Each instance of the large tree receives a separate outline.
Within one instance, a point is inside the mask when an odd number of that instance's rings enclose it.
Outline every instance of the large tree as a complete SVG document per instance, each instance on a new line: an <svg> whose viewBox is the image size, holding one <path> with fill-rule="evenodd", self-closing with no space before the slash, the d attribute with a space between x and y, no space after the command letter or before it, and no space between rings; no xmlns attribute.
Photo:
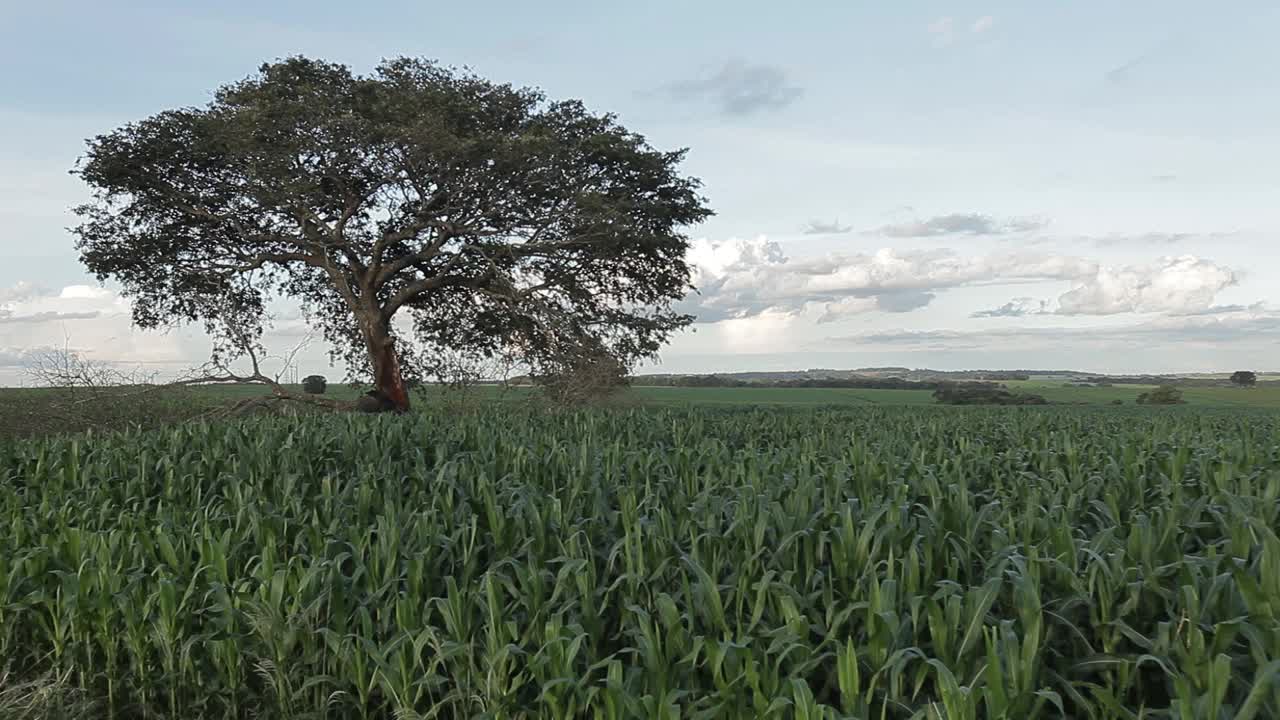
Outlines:
<svg viewBox="0 0 1280 720"><path fill-rule="evenodd" d="M132 299L134 324L147 328L202 321L217 338L259 340L267 303L276 294L295 298L356 375L367 377L401 411L409 406L403 376L422 366L421 348L446 347L484 355L514 349L534 368L574 349L606 352L628 363L655 354L673 332L693 320L672 307L690 289L685 228L710 216L696 180L677 172L686 151L660 152L608 114L593 114L580 101L548 101L540 91L499 84L428 61L402 58L383 62L370 76L356 76L347 66L293 57L261 67L255 76L220 88L205 107L168 110L92 139L76 173L94 189L94 200L76 210L83 222L75 229L81 260L101 280L117 280Z"/></svg>

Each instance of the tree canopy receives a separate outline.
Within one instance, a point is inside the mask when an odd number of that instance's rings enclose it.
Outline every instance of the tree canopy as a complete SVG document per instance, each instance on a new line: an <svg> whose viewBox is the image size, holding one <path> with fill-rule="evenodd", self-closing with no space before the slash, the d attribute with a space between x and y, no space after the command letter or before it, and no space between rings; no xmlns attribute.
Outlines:
<svg viewBox="0 0 1280 720"><path fill-rule="evenodd" d="M116 280L133 300L133 322L148 329L180 322L201 322L225 345L262 338L266 304L277 295L294 298L357 377L369 377L399 410L409 406L402 375L420 374L430 364L431 348L446 347L486 355L514 348L534 371L567 353L606 353L627 363L655 354L673 332L693 320L672 308L691 288L684 229L711 215L696 179L678 173L686 150L659 151L608 114L592 114L579 100L548 101L541 91L492 82L427 60L403 58L385 61L365 77L340 64L296 57L262 65L255 76L219 88L207 106L168 110L92 139L76 173L95 190L93 200L76 210L82 221L75 229L81 260L101 280Z"/></svg>
<svg viewBox="0 0 1280 720"><path fill-rule="evenodd" d="M1235 371L1230 378L1231 383L1241 386L1246 387L1255 385L1257 380L1256 373L1249 371Z"/></svg>
<svg viewBox="0 0 1280 720"><path fill-rule="evenodd" d="M1183 394L1181 390L1175 386L1166 384L1158 387L1148 392L1140 393L1136 401L1138 404L1153 405L1172 405L1186 403L1182 396Z"/></svg>

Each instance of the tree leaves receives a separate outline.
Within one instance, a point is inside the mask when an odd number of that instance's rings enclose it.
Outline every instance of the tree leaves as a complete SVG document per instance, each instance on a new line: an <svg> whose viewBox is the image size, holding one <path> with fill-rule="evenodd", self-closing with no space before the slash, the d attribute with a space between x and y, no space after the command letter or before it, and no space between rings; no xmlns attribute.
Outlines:
<svg viewBox="0 0 1280 720"><path fill-rule="evenodd" d="M625 364L650 355L691 318L670 310L689 288L685 228L710 216L696 180L678 174L685 153L657 151L609 115L592 114L577 100L548 102L540 91L499 84L431 62L406 58L386 61L366 77L338 64L296 57L263 65L256 75L218 89L208 106L165 111L92 139L77 173L95 192L93 201L76 210L83 222L75 229L81 261L102 280L118 280L134 303L134 321L144 327L238 316L242 333L255 337L264 321L266 298L277 293L294 298L357 375L370 370L369 347L405 331L391 321L401 310L412 316L412 337L421 347L446 346L482 353L516 346L535 363L549 358L564 317ZM410 371L419 366L412 345L401 344Z"/></svg>

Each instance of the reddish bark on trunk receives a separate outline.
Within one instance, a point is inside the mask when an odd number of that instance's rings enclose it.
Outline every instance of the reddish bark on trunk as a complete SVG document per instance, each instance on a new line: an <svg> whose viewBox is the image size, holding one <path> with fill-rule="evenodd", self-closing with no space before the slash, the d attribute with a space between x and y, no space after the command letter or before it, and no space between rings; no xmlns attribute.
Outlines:
<svg viewBox="0 0 1280 720"><path fill-rule="evenodd" d="M408 392L401 374L398 356L393 342L387 334L373 332L369 342L374 375L374 388L392 403L395 412L404 412L410 409L410 403Z"/></svg>

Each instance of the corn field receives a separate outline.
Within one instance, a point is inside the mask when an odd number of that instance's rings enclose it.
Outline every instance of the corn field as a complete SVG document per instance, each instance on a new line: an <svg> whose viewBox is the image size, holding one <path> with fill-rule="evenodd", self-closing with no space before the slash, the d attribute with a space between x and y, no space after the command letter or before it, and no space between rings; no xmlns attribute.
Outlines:
<svg viewBox="0 0 1280 720"><path fill-rule="evenodd" d="M463 416L307 417L0 444L0 673L12 678L59 677L95 703L94 717L137 718L923 718L1151 718L1269 720L1280 711L1280 414L1189 410L870 408L782 410L691 408L550 413L500 408Z"/></svg>

